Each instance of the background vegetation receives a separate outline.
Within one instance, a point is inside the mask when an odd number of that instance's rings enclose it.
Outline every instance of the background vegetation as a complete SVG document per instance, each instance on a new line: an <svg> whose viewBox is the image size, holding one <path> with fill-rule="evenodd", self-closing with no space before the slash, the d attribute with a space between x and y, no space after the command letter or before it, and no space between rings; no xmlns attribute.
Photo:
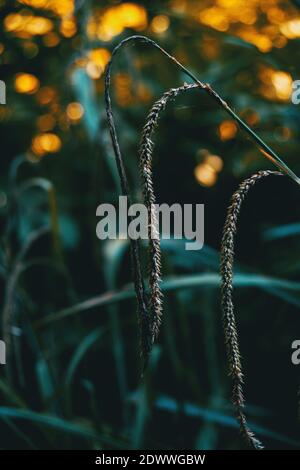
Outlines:
<svg viewBox="0 0 300 470"><path fill-rule="evenodd" d="M238 449L242 446L230 403L230 388L221 323L218 265L221 234L229 198L242 179L258 170L273 166L211 99L194 89L177 98L164 112L156 136L154 175L158 202L205 203L205 248L199 252L185 252L183 241L163 240L164 306L163 327L146 375L141 381L135 301L131 283L128 243L124 241L99 242L96 237L96 207L103 202L118 203L120 188L105 117L103 72L114 45L134 32L152 37L192 70L202 81L209 82L299 175L299 108L290 102L292 80L300 79L300 2L275 0L159 1L143 2L48 0L0 1L0 77L7 84L7 105L0 105L1 173L0 211L1 221L1 335L8 343L8 363L0 369L0 447L7 449L34 448L153 448ZM299 338L300 272L299 268L300 228L300 189L288 179L269 177L253 189L242 210L237 245L235 297L246 381L247 413L253 429L269 448L298 448L300 443L297 413L298 368L291 363L291 342ZM141 129L150 106L166 90L187 81L167 59L148 46L128 47L115 62L113 69L114 108L134 199L140 200L137 153Z"/></svg>

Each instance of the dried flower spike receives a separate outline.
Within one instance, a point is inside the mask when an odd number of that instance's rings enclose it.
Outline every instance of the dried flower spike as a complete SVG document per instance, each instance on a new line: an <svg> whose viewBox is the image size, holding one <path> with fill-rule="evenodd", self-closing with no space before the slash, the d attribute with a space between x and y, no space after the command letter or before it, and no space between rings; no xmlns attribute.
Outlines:
<svg viewBox="0 0 300 470"><path fill-rule="evenodd" d="M168 58L176 67L193 81L202 90L206 93L220 106L227 112L261 149L266 157L284 173L294 180L296 183L300 184L300 179L293 172L269 146L240 118L209 84L201 82L197 77L179 62L179 61L151 39L144 36L136 35L123 39L114 49L112 53L111 58L107 65L105 75L105 98L107 119L121 184L122 191L123 195L129 197L129 186L123 158L120 148L112 109L110 93L111 71L113 60L122 47L130 43L142 42L155 48ZM139 245L137 240L131 240L131 251L134 282L138 304L139 320L141 331L141 346L144 362L147 362L153 340L153 335L157 336L157 322L150 320L147 304L147 297L141 270L141 263L139 249ZM155 307L157 317L160 317L159 308L159 300L157 296L157 304ZM153 290L159 279L155 278L153 281Z"/></svg>
<svg viewBox="0 0 300 470"><path fill-rule="evenodd" d="M155 102L148 115L143 130L139 150L139 155L140 173L143 187L144 203L148 210L148 227L149 249L149 274L151 323L150 330L151 335L150 342L153 343L158 336L162 314L162 293L160 288L161 274L161 254L158 227L158 220L154 205L156 201L153 185L152 159L154 145L152 139L155 128L157 127L160 114L165 108L168 102L173 99L179 94L192 89L200 87L198 84L186 84L178 88L173 88L163 94L161 98Z"/></svg>
<svg viewBox="0 0 300 470"><path fill-rule="evenodd" d="M240 430L249 448L259 449L263 448L262 444L255 437L253 433L248 427L244 411L245 400L243 394L243 376L238 338L233 301L233 274L234 252L234 240L237 230L237 223L242 203L248 193L249 189L255 185L261 179L270 175L283 175L279 172L267 171L260 171L244 181L233 195L228 210L223 232L221 248L221 262L220 267L222 284L221 289L221 300L223 315L223 323L230 375L233 383L232 388L232 400L240 426Z"/></svg>

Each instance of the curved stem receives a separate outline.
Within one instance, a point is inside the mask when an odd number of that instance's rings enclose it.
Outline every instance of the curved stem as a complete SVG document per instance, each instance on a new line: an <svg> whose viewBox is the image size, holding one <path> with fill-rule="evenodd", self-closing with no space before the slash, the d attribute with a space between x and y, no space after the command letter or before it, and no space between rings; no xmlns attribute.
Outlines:
<svg viewBox="0 0 300 470"><path fill-rule="evenodd" d="M162 294L160 286L161 276L161 255L157 213L155 207L156 200L153 186L152 165L153 150L154 146L152 139L154 131L157 126L160 114L165 108L168 102L179 94L186 91L199 87L199 84L187 84L178 88L173 88L163 94L161 98L154 103L146 119L146 122L143 128L139 151L140 174L142 180L144 199L144 203L148 210L148 228L149 250L149 282L150 286L151 332L151 336L150 340L152 344L158 336L162 314Z"/></svg>
<svg viewBox="0 0 300 470"><path fill-rule="evenodd" d="M234 252L234 241L237 230L237 223L242 203L246 196L250 188L263 178L272 175L277 175L282 176L282 173L270 171L261 171L242 182L238 189L233 195L228 210L223 232L223 236L221 246L221 261L220 266L221 278L221 300L223 315L223 323L230 375L232 379L232 400L235 410L237 418L240 424L240 430L247 443L250 448L258 449L262 448L261 443L257 440L252 432L248 427L246 417L243 410L245 403L243 392L243 376L240 352L233 301L233 274Z"/></svg>
<svg viewBox="0 0 300 470"><path fill-rule="evenodd" d="M124 45L130 42L140 41L151 45L157 49L170 59L179 69L196 83L216 101L239 125L263 151L263 154L269 159L284 173L293 179L298 184L300 184L300 179L266 143L245 123L208 83L203 83L191 72L185 67L173 56L151 39L140 35L136 35L123 39L114 49L110 60L107 66L105 78L105 90L106 108L109 125L118 166L121 174L122 171L122 184L128 188L127 179L118 142L115 128L113 115L111 109L111 103L109 91L110 81L110 75L113 58Z"/></svg>
<svg viewBox="0 0 300 470"><path fill-rule="evenodd" d="M106 111L109 128L110 133L121 183L122 194L128 198L128 202L130 205L129 185L123 159L118 140L113 112L112 109L110 93L111 71L113 60L117 53L122 47L130 42L136 42L140 41L150 45L156 48L171 60L178 68L198 85L198 87L208 93L239 125L255 142L260 148L265 156L269 159L284 173L293 179L296 183L300 184L300 180L271 148L237 115L209 84L201 82L196 76L185 67L173 56L151 39L144 36L136 35L127 38L120 42L114 49L110 60L107 66L105 74L105 93ZM141 338L142 352L146 364L152 344L148 340L151 336L151 327L147 303L147 297L142 275L138 240L131 240L131 251L134 281L138 304L139 317L141 328Z"/></svg>

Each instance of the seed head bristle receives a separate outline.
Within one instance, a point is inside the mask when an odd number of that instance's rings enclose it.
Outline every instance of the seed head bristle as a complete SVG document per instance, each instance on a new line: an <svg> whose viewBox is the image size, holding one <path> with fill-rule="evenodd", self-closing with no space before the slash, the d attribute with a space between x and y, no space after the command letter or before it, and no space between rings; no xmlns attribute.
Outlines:
<svg viewBox="0 0 300 470"><path fill-rule="evenodd" d="M232 401L240 427L240 431L246 442L249 448L261 449L263 446L255 437L252 431L249 429L244 411L245 400L243 394L243 376L237 329L233 301L233 274L234 252L234 241L237 230L237 223L242 203L251 188L260 180L270 175L283 175L279 172L269 171L261 171L242 182L238 189L233 195L229 206L223 231L223 236L221 246L221 261L220 265L221 279L221 302L223 314L223 323L229 368L229 372L232 380Z"/></svg>

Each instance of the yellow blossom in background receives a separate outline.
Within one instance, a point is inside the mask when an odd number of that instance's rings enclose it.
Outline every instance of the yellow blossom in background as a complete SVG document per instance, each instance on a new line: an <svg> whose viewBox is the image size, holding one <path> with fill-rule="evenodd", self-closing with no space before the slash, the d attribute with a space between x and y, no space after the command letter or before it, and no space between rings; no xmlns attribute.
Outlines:
<svg viewBox="0 0 300 470"><path fill-rule="evenodd" d="M16 75L15 80L15 84L14 82L15 89L18 93L31 94L35 93L38 89L40 85L38 78L31 74L25 73L20 73Z"/></svg>

